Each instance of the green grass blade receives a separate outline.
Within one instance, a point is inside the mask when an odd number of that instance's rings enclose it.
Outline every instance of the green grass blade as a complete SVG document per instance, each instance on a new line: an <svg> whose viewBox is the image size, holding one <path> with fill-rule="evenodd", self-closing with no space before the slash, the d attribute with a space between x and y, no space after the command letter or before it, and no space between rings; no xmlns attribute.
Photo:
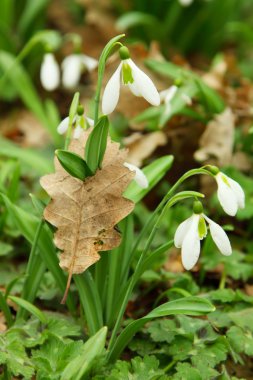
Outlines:
<svg viewBox="0 0 253 380"><path fill-rule="evenodd" d="M38 248L40 255L48 269L50 270L63 294L66 286L66 277L62 271L59 266L59 261L56 254L54 245L52 244L53 238L52 233L46 225L44 225L41 232L40 238L38 242ZM32 244L36 233L36 231L40 222L40 218L31 215L19 207L13 204L4 194L0 194L0 196L8 210L8 212L14 221L17 227L27 240ZM71 297L68 297L67 304L71 312L75 312L75 306L73 301Z"/></svg>
<svg viewBox="0 0 253 380"><path fill-rule="evenodd" d="M32 304L29 302L21 298L14 296L8 296L9 299L14 302L21 307L24 308L30 313L37 317L43 324L47 324L47 319L44 313Z"/></svg>
<svg viewBox="0 0 253 380"><path fill-rule="evenodd" d="M215 308L208 300L198 297L184 297L186 298L179 299L172 301L168 302L157 307L144 317L140 319L134 321L129 324L122 332L118 337L114 345L108 355L108 360L112 361L116 360L135 334L143 327L145 323L154 318L157 318L165 316L181 314L188 315L196 316L205 315L215 310Z"/></svg>
<svg viewBox="0 0 253 380"><path fill-rule="evenodd" d="M41 219L36 231L29 258L25 274L26 276L21 295L21 299L22 298L32 303L35 298L41 282L43 276L46 270L46 266L41 257L38 253L37 249L37 245L39 240L41 231L44 223L44 219ZM27 310L23 308L19 308L17 315L17 318L21 318L25 319L27 315Z"/></svg>
<svg viewBox="0 0 253 380"><path fill-rule="evenodd" d="M49 172L53 172L53 167L51 161L47 157L36 151L31 149L26 149L19 147L15 144L8 140L0 136L0 155L12 158L18 159L22 163L27 165L34 170L36 174L42 175Z"/></svg>
<svg viewBox="0 0 253 380"><path fill-rule="evenodd" d="M84 273L77 275L73 276L79 295L82 306L84 310L87 322L89 333L92 335L96 333L103 325L102 307L98 291L97 290L96 285L90 272L87 269Z"/></svg>
<svg viewBox="0 0 253 380"><path fill-rule="evenodd" d="M14 321L8 304L6 300L1 291L0 292L0 308L2 311L5 317L8 327L11 327Z"/></svg>
<svg viewBox="0 0 253 380"><path fill-rule="evenodd" d="M97 333L86 341L80 353L75 359L70 362L64 370L61 376L61 380L78 380L83 379L83 376L88 373L93 364L95 359L102 354L103 350L105 346L107 331L107 327L102 327Z"/></svg>

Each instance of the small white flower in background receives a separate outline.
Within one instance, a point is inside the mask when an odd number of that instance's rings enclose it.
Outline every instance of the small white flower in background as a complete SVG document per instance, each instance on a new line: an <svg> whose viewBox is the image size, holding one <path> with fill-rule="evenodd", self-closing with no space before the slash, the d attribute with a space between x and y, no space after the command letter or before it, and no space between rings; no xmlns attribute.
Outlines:
<svg viewBox="0 0 253 380"><path fill-rule="evenodd" d="M70 89L74 88L78 85L83 70L91 71L95 69L97 67L98 61L95 59L86 55L82 54L72 54L66 57L65 57L61 65L63 73L62 76L62 82L64 87Z"/></svg>
<svg viewBox="0 0 253 380"><path fill-rule="evenodd" d="M186 7L191 5L193 1L194 0L178 0L180 4L181 5Z"/></svg>
<svg viewBox="0 0 253 380"><path fill-rule="evenodd" d="M219 171L215 176L216 181L218 186L217 196L220 203L223 209L227 214L231 216L235 216L238 210L239 209L243 209L245 206L245 195L243 190L241 186L235 181L226 175Z"/></svg>
<svg viewBox="0 0 253 380"><path fill-rule="evenodd" d="M177 91L178 91L178 87L176 85L172 85L167 89L160 92L160 100L166 104L171 102L171 101L174 97Z"/></svg>
<svg viewBox="0 0 253 380"><path fill-rule="evenodd" d="M46 53L43 58L40 71L40 78L42 86L48 91L52 91L56 89L59 85L60 81L60 69L58 64L53 54L51 53Z"/></svg>
<svg viewBox="0 0 253 380"><path fill-rule="evenodd" d="M94 120L93 120L89 118L84 115L77 115L74 120L73 123L75 126L73 136L74 139L78 139L81 135L82 132L85 128L85 123L87 122L89 126L93 127L94 125ZM63 134L67 132L69 124L69 117L65 117L60 123L57 128L57 131L59 134Z"/></svg>
<svg viewBox="0 0 253 380"><path fill-rule="evenodd" d="M176 231L174 239L174 243L177 248L182 248L182 263L185 269L189 270L192 269L197 262L200 254L200 240L207 236L207 231L206 222L208 223L211 235L214 242L220 251L223 255L227 256L231 255L232 251L231 245L227 235L221 226L220 226L205 215L203 213L201 210L203 210L201 202L195 202L196 206L195 207L194 214L179 225Z"/></svg>
<svg viewBox="0 0 253 380"><path fill-rule="evenodd" d="M175 85L172 85L167 89L160 92L160 98L161 102L164 102L165 106L165 113L168 114L171 112L171 102L175 96L179 89L179 87ZM187 94L183 93L181 95L182 100L188 105L190 105L192 104L192 100Z"/></svg>
<svg viewBox="0 0 253 380"><path fill-rule="evenodd" d="M158 92L155 86L149 77L141 70L137 67L130 57L127 47L122 47L118 50L122 61L108 82L105 88L102 100L102 110L103 114L108 114L112 113L117 105L119 99L121 83L128 86L132 93L136 96L141 96L151 104L157 107L160 103L160 97Z"/></svg>
<svg viewBox="0 0 253 380"><path fill-rule="evenodd" d="M123 165L131 171L133 171L135 172L135 176L134 179L138 185L142 188L147 188L149 184L146 176L142 170L136 166L132 164L125 162Z"/></svg>

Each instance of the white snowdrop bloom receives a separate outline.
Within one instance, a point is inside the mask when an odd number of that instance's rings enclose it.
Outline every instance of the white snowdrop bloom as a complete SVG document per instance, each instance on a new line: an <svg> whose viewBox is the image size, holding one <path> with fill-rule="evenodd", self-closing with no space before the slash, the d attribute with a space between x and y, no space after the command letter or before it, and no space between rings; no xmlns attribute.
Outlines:
<svg viewBox="0 0 253 380"><path fill-rule="evenodd" d="M181 5L186 7L191 5L193 1L194 0L178 0L180 4Z"/></svg>
<svg viewBox="0 0 253 380"><path fill-rule="evenodd" d="M125 162L123 165L131 171L133 171L135 172L135 176L134 179L138 185L142 188L147 188L149 184L146 176L142 170L136 166L132 164Z"/></svg>
<svg viewBox="0 0 253 380"><path fill-rule="evenodd" d="M40 71L40 78L42 86L48 91L52 91L56 89L59 85L60 81L60 69L58 64L53 54L51 53L46 53L43 58L43 59Z"/></svg>
<svg viewBox="0 0 253 380"><path fill-rule="evenodd" d="M160 92L160 100L166 104L172 103L171 102L174 97L179 89L179 87L175 85L172 85L167 89ZM181 96L181 97L187 105L191 105L192 103L192 99L186 93L182 93Z"/></svg>
<svg viewBox="0 0 253 380"><path fill-rule="evenodd" d="M167 89L160 92L160 98L161 102L168 103L170 103L172 99L173 99L175 95L178 90L178 87L176 85L172 85Z"/></svg>
<svg viewBox="0 0 253 380"><path fill-rule="evenodd" d="M132 93L136 96L141 96L151 104L157 107L160 103L160 97L158 92L155 86L152 81L143 71L138 68L132 60L129 55L128 49L125 47L120 48L120 55L123 50L121 57L122 60L118 67L108 82L106 86L103 94L102 103L102 110L103 114L109 114L113 112L117 105L119 99L121 82L124 85L128 86Z"/></svg>
<svg viewBox="0 0 253 380"><path fill-rule="evenodd" d="M63 74L62 75L62 82L64 87L70 89L74 88L78 85L83 70L87 70L90 71L94 70L97 66L98 62L97 60L93 58L83 54L72 54L66 57L65 57L61 65Z"/></svg>
<svg viewBox="0 0 253 380"><path fill-rule="evenodd" d="M217 247L223 255L227 256L231 255L232 251L231 245L227 235L224 231L221 226L220 226L205 215L203 213L197 214L194 213L191 217L187 219L179 225L176 231L174 239L174 243L177 248L182 248L182 263L185 269L189 270L193 268L197 262L200 254L200 242L207 234L207 229L205 220L207 221L212 238Z"/></svg>
<svg viewBox="0 0 253 380"><path fill-rule="evenodd" d="M245 195L243 190L241 186L235 181L226 175L219 171L215 176L216 182L217 180L218 189L217 193L218 199L222 207L227 214L231 216L235 216L238 210L245 207Z"/></svg>
<svg viewBox="0 0 253 380"><path fill-rule="evenodd" d="M73 122L75 126L74 129L73 138L78 139L81 135L81 134L84 129L82 125L85 121L87 122L89 126L93 127L94 125L94 120L93 120L86 116L81 116L77 115L74 120ZM69 117L65 117L60 123L57 128L57 132L60 134L63 134L67 132L69 124Z"/></svg>

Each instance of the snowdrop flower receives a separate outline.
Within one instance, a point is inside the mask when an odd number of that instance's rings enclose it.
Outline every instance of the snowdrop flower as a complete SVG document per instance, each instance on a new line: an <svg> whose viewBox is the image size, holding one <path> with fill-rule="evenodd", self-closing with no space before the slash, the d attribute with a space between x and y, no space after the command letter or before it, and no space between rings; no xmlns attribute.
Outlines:
<svg viewBox="0 0 253 380"><path fill-rule="evenodd" d="M178 91L178 87L176 85L172 85L167 89L160 92L160 100L166 104L171 102L171 101L174 97L177 91Z"/></svg>
<svg viewBox="0 0 253 380"><path fill-rule="evenodd" d="M191 5L193 1L194 0L178 0L180 4L181 5L186 7Z"/></svg>
<svg viewBox="0 0 253 380"><path fill-rule="evenodd" d="M147 188L149 184L146 176L143 171L136 166L132 164L125 162L123 165L131 171L133 171L135 172L135 176L134 179L138 185L142 188Z"/></svg>
<svg viewBox="0 0 253 380"><path fill-rule="evenodd" d="M73 136L74 139L78 139L80 137L83 130L86 129L86 125L88 122L88 126L94 127L94 120L91 119L83 114L83 109L82 105L81 108L79 105L81 111L75 117L73 123L75 126ZM57 128L57 132L60 134L63 134L67 132L69 124L69 117L65 117L60 123Z"/></svg>
<svg viewBox="0 0 253 380"><path fill-rule="evenodd" d="M68 89L70 89L75 88L78 84L83 70L85 69L89 71L90 71L94 70L97 66L98 62L97 60L93 58L83 54L72 54L66 57L65 57L61 65L63 73L62 76L62 82L64 87Z"/></svg>
<svg viewBox="0 0 253 380"><path fill-rule="evenodd" d="M180 224L177 229L175 234L174 241L176 248L182 248L182 263L185 269L189 270L192 269L197 262L200 254L200 241L207 235L207 231L206 222L208 223L210 232L213 240L216 245L220 251L223 255L227 256L231 255L232 251L231 245L227 235L224 231L221 226L220 226L209 218L202 212L203 208L201 202L197 201L194 204L194 212L192 216Z"/></svg>
<svg viewBox="0 0 253 380"><path fill-rule="evenodd" d="M231 216L235 216L238 210L239 209L243 209L245 206L245 195L243 190L241 186L235 181L226 175L219 171L218 167L212 166L210 170L214 175L218 186L217 196L220 203L223 209L227 214Z"/></svg>
<svg viewBox="0 0 253 380"><path fill-rule="evenodd" d="M125 47L121 47L119 51L121 62L117 69L108 82L105 88L102 100L102 112L105 114L109 114L113 112L117 105L119 99L120 89L121 83L128 86L132 93L136 96L141 96L151 104L157 107L160 103L160 99L159 94L155 86L149 77L141 70L137 67L130 57L128 49Z"/></svg>
<svg viewBox="0 0 253 380"><path fill-rule="evenodd" d="M170 114L171 110L171 102L175 96L179 89L179 87L175 85L172 85L167 89L160 92L160 99L162 103L163 101L165 105L165 109L164 112L166 115ZM182 100L188 105L190 105L192 104L192 100L187 94L183 93L181 95Z"/></svg>
<svg viewBox="0 0 253 380"><path fill-rule="evenodd" d="M51 53L46 53L43 58L43 59L40 71L40 78L42 86L48 91L52 91L56 89L59 85L60 81L60 71L59 66L53 54Z"/></svg>

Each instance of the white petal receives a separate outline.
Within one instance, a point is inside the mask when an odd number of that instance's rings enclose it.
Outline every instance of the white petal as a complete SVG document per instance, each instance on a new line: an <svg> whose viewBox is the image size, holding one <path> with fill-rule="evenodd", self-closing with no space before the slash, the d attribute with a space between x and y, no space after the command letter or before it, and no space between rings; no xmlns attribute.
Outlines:
<svg viewBox="0 0 253 380"><path fill-rule="evenodd" d="M216 223L210 219L208 217L204 216L207 221L208 221L212 238L214 242L222 254L228 256L232 254L232 250L230 242L228 237L224 230Z"/></svg>
<svg viewBox="0 0 253 380"><path fill-rule="evenodd" d="M241 186L235 181L229 177L226 176L229 183L231 187L234 192L235 196L236 196L239 208L244 208L245 206L245 195L243 190Z"/></svg>
<svg viewBox="0 0 253 380"><path fill-rule="evenodd" d="M93 127L94 125L94 120L86 116L84 116L89 125L89 126Z"/></svg>
<svg viewBox="0 0 253 380"><path fill-rule="evenodd" d="M64 134L67 131L69 122L69 117L67 117L63 119L60 123L57 128L57 132L60 134Z"/></svg>
<svg viewBox="0 0 253 380"><path fill-rule="evenodd" d="M183 6L187 6L192 5L190 4L194 1L192 0L178 0L181 5Z"/></svg>
<svg viewBox="0 0 253 380"><path fill-rule="evenodd" d="M183 241L187 233L192 221L193 216L191 216L180 224L177 229L175 233L174 239L174 243L177 248L181 248L182 246Z"/></svg>
<svg viewBox="0 0 253 380"><path fill-rule="evenodd" d="M182 92L181 97L188 106L192 105L192 100L187 94L183 93Z"/></svg>
<svg viewBox="0 0 253 380"><path fill-rule="evenodd" d="M59 66L53 54L51 53L46 53L43 58L43 61L41 67L40 74L40 78L42 85L46 90L51 91L55 90L59 85L60 81L60 71Z"/></svg>
<svg viewBox="0 0 253 380"><path fill-rule="evenodd" d="M132 70L132 75L137 88L138 88L138 92L151 104L157 107L160 103L160 97L158 92L155 86L150 78L141 70L137 67L131 59L128 59L127 62L131 68Z"/></svg>
<svg viewBox="0 0 253 380"><path fill-rule="evenodd" d="M218 189L217 194L219 201L222 207L227 214L234 217L238 209L238 204L237 199L232 188L227 185L223 180L220 172L215 176L218 185Z"/></svg>
<svg viewBox="0 0 253 380"><path fill-rule="evenodd" d="M107 115L113 112L117 104L119 99L120 85L121 82L120 77L121 75L122 61L119 66L108 82L105 88L102 100L102 110L103 114Z"/></svg>
<svg viewBox="0 0 253 380"><path fill-rule="evenodd" d="M134 178L137 184L142 188L147 188L149 184L146 176L143 171L136 166L132 164L125 162L123 165L129 169L131 171L135 171L135 178Z"/></svg>
<svg viewBox="0 0 253 380"><path fill-rule="evenodd" d="M62 65L63 74L62 75L62 82L64 87L70 89L75 88L78 84L81 76L82 66L82 62L79 54L73 54L68 56L63 60Z"/></svg>
<svg viewBox="0 0 253 380"><path fill-rule="evenodd" d="M92 71L93 70L97 67L98 63L99 62L95 59L86 55L82 54L81 53L80 57L83 64L85 66L88 71Z"/></svg>
<svg viewBox="0 0 253 380"><path fill-rule="evenodd" d="M75 139L79 139L81 135L83 130L81 126L79 125L78 124L74 130L73 138Z"/></svg>
<svg viewBox="0 0 253 380"><path fill-rule="evenodd" d="M165 101L163 102L168 103L172 100L176 93L178 89L178 87L174 85L172 85L172 86L168 88L168 89L161 92L160 93L160 97L161 101Z"/></svg>
<svg viewBox="0 0 253 380"><path fill-rule="evenodd" d="M200 241L198 233L199 214L198 216L194 214L192 220L191 225L184 239L183 238L182 249L182 263L185 269L188 270L192 269L197 262L200 254Z"/></svg>
<svg viewBox="0 0 253 380"><path fill-rule="evenodd" d="M138 97L142 95L141 94L138 89L138 87L137 87L135 82L131 83L128 83L127 85L133 94Z"/></svg>

